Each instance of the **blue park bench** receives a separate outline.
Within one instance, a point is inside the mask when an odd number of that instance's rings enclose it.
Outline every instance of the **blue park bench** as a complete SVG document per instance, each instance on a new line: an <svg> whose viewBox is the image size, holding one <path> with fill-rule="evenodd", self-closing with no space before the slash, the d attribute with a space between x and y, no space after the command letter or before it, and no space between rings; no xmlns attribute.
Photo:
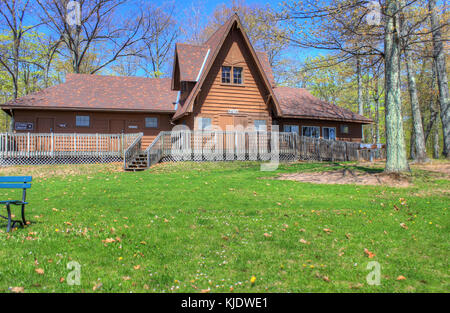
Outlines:
<svg viewBox="0 0 450 313"><path fill-rule="evenodd" d="M32 176L4 176L0 178L0 189L23 189L22 200L10 200L0 201L0 205L3 204L6 206L8 216L7 217L0 215L0 217L8 220L7 229L7 233L13 228L16 223L19 223L26 226L25 213L25 205L29 203L26 202L26 190L32 187L31 186ZM16 205L21 207L22 220L11 220L11 205Z"/></svg>

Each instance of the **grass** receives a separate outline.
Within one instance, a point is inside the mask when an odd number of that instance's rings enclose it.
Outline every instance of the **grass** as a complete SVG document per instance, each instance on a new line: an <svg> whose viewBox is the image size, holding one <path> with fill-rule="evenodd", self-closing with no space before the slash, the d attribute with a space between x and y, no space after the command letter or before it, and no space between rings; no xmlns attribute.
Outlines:
<svg viewBox="0 0 450 313"><path fill-rule="evenodd" d="M276 172L261 172L258 163L191 163L161 164L147 171L138 173L122 172L119 165L82 165L17 167L0 170L0 175L16 175L33 174L34 180L28 198L30 204L27 209L28 218L32 223L9 234L5 233L5 223L0 220L0 292L9 292L11 287L23 287L25 292L349 292L449 292L449 222L448 213L450 181L441 174L416 169L412 174L413 186L406 188L346 185L322 185L270 179L280 173L306 171L321 171L346 167L375 172L381 170L350 164L303 163L282 165ZM366 283L369 261L378 261L381 267L381 284L377 286ZM71 270L66 266L71 260L81 264L81 285L69 285L66 280ZM21 191L0 190L0 200L16 198ZM367 249L376 255L370 259L363 249ZM252 275L257 279L250 283Z"/></svg>

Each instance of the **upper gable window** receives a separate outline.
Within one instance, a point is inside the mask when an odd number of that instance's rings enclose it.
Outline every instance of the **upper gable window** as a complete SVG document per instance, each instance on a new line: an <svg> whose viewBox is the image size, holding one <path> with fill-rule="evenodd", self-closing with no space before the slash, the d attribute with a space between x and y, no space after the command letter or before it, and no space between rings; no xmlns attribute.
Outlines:
<svg viewBox="0 0 450 313"><path fill-rule="evenodd" d="M222 83L231 83L231 67L229 66L222 66Z"/></svg>
<svg viewBox="0 0 450 313"><path fill-rule="evenodd" d="M234 67L233 70L233 83L236 84L242 84L242 76L243 68L241 67Z"/></svg>
<svg viewBox="0 0 450 313"><path fill-rule="evenodd" d="M242 85L243 83L243 69L242 67L222 66L222 80L221 80L223 84L231 84Z"/></svg>

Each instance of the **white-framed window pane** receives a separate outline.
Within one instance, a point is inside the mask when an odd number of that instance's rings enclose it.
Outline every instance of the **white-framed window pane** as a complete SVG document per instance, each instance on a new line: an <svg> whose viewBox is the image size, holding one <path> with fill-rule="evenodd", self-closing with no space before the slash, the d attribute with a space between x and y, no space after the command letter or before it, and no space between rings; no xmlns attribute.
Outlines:
<svg viewBox="0 0 450 313"><path fill-rule="evenodd" d="M297 125L284 125L284 132L291 132L299 134L299 126Z"/></svg>
<svg viewBox="0 0 450 313"><path fill-rule="evenodd" d="M88 116L83 116L77 115L76 118L76 126L79 127L89 127L90 123L90 117Z"/></svg>
<svg viewBox="0 0 450 313"><path fill-rule="evenodd" d="M266 121L267 120L254 120L254 126L255 130L260 131L265 131L267 130Z"/></svg>
<svg viewBox="0 0 450 313"><path fill-rule="evenodd" d="M336 140L336 128L332 127L323 127L323 138L326 139L332 140Z"/></svg>
<svg viewBox="0 0 450 313"><path fill-rule="evenodd" d="M145 120L145 127L148 128L157 128L158 126L158 118L156 117L146 117Z"/></svg>
<svg viewBox="0 0 450 313"><path fill-rule="evenodd" d="M229 66L222 66L222 83L231 83L231 67Z"/></svg>
<svg viewBox="0 0 450 313"><path fill-rule="evenodd" d="M206 118L202 117L204 118L198 118L198 129L201 130L210 130L212 126L212 122L211 118Z"/></svg>
<svg viewBox="0 0 450 313"><path fill-rule="evenodd" d="M233 70L233 83L236 84L242 84L242 72L243 68L241 67L234 67Z"/></svg>
<svg viewBox="0 0 450 313"><path fill-rule="evenodd" d="M312 126L303 126L302 129L302 136L318 138L320 137L320 127Z"/></svg>

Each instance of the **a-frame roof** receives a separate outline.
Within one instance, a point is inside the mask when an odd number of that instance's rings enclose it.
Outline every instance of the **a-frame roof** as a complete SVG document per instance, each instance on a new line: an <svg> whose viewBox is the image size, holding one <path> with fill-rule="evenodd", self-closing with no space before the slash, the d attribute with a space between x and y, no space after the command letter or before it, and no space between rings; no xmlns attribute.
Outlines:
<svg viewBox="0 0 450 313"><path fill-rule="evenodd" d="M272 88L272 83L269 79L258 55L251 44L249 39L245 32L237 14L233 14L226 23L219 27L213 35L205 42L204 46L206 46L211 50L205 55L204 63L198 76L198 79L193 89L183 105L179 106L173 118L175 120L183 117L186 113L191 112L196 98L216 58L219 53L228 34L233 30L233 26L236 25L236 28L240 31L258 69L258 71L267 90L270 98L271 98L275 106L276 115L281 116L281 110Z"/></svg>

